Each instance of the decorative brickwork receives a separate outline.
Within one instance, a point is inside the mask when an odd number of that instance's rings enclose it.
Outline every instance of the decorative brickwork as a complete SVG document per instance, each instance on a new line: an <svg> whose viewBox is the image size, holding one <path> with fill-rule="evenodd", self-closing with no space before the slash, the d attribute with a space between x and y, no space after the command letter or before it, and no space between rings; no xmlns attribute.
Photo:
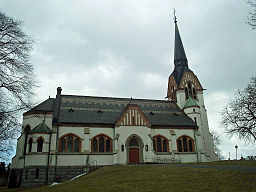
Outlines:
<svg viewBox="0 0 256 192"><path fill-rule="evenodd" d="M148 128L151 124L147 117L145 115L140 108L136 105L128 105L122 115L117 122L116 125L117 126L123 125L124 126L131 126L129 125L136 126L148 126Z"/></svg>

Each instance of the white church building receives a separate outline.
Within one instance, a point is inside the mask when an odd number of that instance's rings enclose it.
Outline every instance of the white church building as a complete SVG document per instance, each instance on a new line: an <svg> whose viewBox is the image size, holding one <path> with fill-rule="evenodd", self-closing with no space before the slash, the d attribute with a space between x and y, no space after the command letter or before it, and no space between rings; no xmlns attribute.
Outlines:
<svg viewBox="0 0 256 192"><path fill-rule="evenodd" d="M174 69L169 78L167 96L167 100L157 100L126 98L101 97L69 95L62 94L62 89L58 86L56 98L50 98L23 114L22 134L18 139L16 154L12 160L11 173L9 179L9 186L36 186L50 184L56 181L64 181L84 172L89 165L96 164L100 166L106 165L148 163L201 162L216 161L218 158L214 151L213 138L209 131L206 107L204 103L203 88L197 77L189 66L180 36L176 19L175 21L175 34Z"/></svg>

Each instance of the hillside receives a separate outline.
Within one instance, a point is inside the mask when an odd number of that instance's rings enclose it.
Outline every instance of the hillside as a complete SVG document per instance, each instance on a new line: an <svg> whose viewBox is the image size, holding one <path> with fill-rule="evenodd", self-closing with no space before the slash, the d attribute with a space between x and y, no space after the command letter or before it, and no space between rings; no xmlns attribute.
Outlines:
<svg viewBox="0 0 256 192"><path fill-rule="evenodd" d="M75 180L54 186L47 186L25 190L26 191L35 191L39 192L46 191L54 191L58 192L67 191L77 191L75 192L84 191L102 191L106 192L111 191L256 191L256 171L244 171L224 170L209 168L174 167L157 165L136 165L134 166L113 166L103 167L96 170L87 175L81 177ZM205 163L208 165L215 165L225 166L225 164L229 166L238 166L255 167L256 163L254 162L244 163L236 162L234 163Z"/></svg>

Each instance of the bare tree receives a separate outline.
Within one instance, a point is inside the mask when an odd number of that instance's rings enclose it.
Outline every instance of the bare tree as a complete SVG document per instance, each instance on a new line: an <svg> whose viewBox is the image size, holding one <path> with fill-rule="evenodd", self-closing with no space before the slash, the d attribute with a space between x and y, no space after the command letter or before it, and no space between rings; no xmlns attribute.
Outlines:
<svg viewBox="0 0 256 192"><path fill-rule="evenodd" d="M218 155L219 160L225 159L224 158L221 153L220 146L222 142L220 137L221 135L221 134L215 131L212 131L211 133L213 136L214 149L216 154Z"/></svg>
<svg viewBox="0 0 256 192"><path fill-rule="evenodd" d="M248 15L246 23L250 25L252 28L252 29L256 29L256 0L248 0L247 3L254 9L250 12L249 13L249 17Z"/></svg>
<svg viewBox="0 0 256 192"><path fill-rule="evenodd" d="M30 53L32 49L32 44L33 42L31 38L23 32L22 28L22 22L9 17L4 13L0 11L0 158L5 159L12 148L13 141L19 133L21 127L19 123L20 122L21 112L31 107L32 103L31 96L34 95L33 90L36 84L33 67L30 61Z"/></svg>
<svg viewBox="0 0 256 192"><path fill-rule="evenodd" d="M227 105L222 113L222 123L225 127L228 134L233 135L238 135L240 139L242 139L248 142L256 143L256 77L252 77L250 82L246 88L242 90L238 90L236 93L235 98Z"/></svg>

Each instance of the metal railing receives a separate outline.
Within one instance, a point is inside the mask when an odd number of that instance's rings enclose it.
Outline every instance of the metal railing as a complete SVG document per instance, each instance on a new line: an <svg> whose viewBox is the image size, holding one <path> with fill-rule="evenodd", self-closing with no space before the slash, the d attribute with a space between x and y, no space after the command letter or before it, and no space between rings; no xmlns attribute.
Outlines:
<svg viewBox="0 0 256 192"><path fill-rule="evenodd" d="M96 169L97 167L97 161L95 160L91 162L87 165L86 166L88 174L89 172Z"/></svg>
<svg viewBox="0 0 256 192"><path fill-rule="evenodd" d="M179 163L182 161L179 159L172 158L162 157L145 157L146 164L147 163L153 163L162 164L175 163Z"/></svg>

